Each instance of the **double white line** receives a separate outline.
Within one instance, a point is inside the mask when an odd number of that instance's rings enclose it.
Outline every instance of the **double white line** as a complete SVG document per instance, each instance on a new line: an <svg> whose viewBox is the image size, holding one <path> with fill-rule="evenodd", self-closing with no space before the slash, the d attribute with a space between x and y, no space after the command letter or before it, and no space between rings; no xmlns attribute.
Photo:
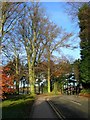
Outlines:
<svg viewBox="0 0 90 120"><path fill-rule="evenodd" d="M66 119L65 116L63 116L61 112L59 112L61 111L57 109L57 108L51 100L48 99L46 100L51 107L57 115L60 120L65 120Z"/></svg>

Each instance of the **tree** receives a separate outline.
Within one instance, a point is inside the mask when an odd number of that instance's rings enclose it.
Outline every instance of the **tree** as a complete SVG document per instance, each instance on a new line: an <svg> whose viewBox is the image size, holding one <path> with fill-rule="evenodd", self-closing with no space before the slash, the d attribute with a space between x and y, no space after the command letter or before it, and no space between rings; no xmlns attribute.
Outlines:
<svg viewBox="0 0 90 120"><path fill-rule="evenodd" d="M47 33L44 32L47 26L48 19L45 14L42 10L39 5L39 3L32 3L30 4L26 7L24 11L24 15L21 20L20 20L18 24L19 24L19 28L17 32L18 32L20 37L19 41L22 42L25 48L26 53L27 55L27 59L29 75L30 91L32 94L36 91L34 91L35 75L35 65L39 63L41 61L41 57L44 51L45 46L47 43L45 34Z"/></svg>
<svg viewBox="0 0 90 120"><path fill-rule="evenodd" d="M51 55L54 50L55 50L58 45L59 45L59 43L58 44L57 43L55 44L55 38L57 38L57 36L59 35L60 32L60 30L59 30L58 26L53 23L48 23L48 26L46 30L46 34L45 35L46 35L46 39L47 39L46 52L47 52L47 61L48 61L48 78L47 79L48 79L48 93L50 93L50 77L51 75L50 75L50 72L51 70L50 70ZM57 44L57 45L56 44ZM52 48L51 48L52 47Z"/></svg>
<svg viewBox="0 0 90 120"><path fill-rule="evenodd" d="M62 89L63 86L62 86L65 81L66 75L70 73L71 71L71 67L70 63L66 60L61 59L63 60L61 61L57 64L55 64L54 68L52 69L54 69L52 73L52 78L54 78L54 89L55 93L58 91L56 91L58 88L59 86L59 89L63 90Z"/></svg>
<svg viewBox="0 0 90 120"><path fill-rule="evenodd" d="M63 31L59 29L58 26L49 20L45 13L40 7L38 3L31 3L31 5L26 7L26 9L24 11L24 15L20 21L19 24L20 28L19 26L18 32L20 35L20 40L23 44L24 45L27 56L28 65L29 73L29 80L31 88L30 92L34 93L35 74L35 65L39 63L42 59L43 54L45 51L47 55L48 67L48 92L50 92L50 59L52 52L60 47L65 46L65 40L69 39L70 36L72 36L72 34L67 34L66 32L62 32ZM57 42L57 39L55 42L55 40L61 32L63 33L58 37L61 39L61 40ZM25 13L29 12L28 13L28 14Z"/></svg>
<svg viewBox="0 0 90 120"><path fill-rule="evenodd" d="M75 76L75 78L79 84L81 82L80 79L80 67L79 69L80 64L80 60L76 60L76 62L75 60L72 66L73 71Z"/></svg>
<svg viewBox="0 0 90 120"><path fill-rule="evenodd" d="M0 53L1 51L1 47L3 52L2 54L2 56L4 52L5 54L8 58L10 62L12 60L11 56L12 58L11 52L11 48L10 51L6 49L8 48L8 49L12 47L8 45L11 44L10 41L11 38L9 37L12 37L11 33L13 32L13 28L14 29L18 19L21 18L23 9L25 8L25 6L21 6L22 2L21 3L17 2L0 2L0 11L1 9L0 14ZM17 63L16 65L16 67L17 65L16 69L17 67L16 72L17 70L18 69L17 66L18 68ZM13 40L14 41L13 43L17 42ZM17 58L16 56L16 60L17 62ZM10 39L9 40L9 41L6 40ZM15 51L14 52L15 54Z"/></svg>
<svg viewBox="0 0 90 120"><path fill-rule="evenodd" d="M2 68L2 84L0 86L2 85L2 94L10 93L14 93L15 92L14 85L14 76L15 78L14 74L14 70L12 65L11 67L12 63L13 62L9 62L7 65Z"/></svg>
<svg viewBox="0 0 90 120"><path fill-rule="evenodd" d="M79 8L80 8L86 3L84 2L67 2L66 5L65 7L64 5L65 11L70 17L72 21L75 25L75 29L76 27L76 23L78 26L78 22L76 22L78 19L78 14Z"/></svg>
<svg viewBox="0 0 90 120"><path fill-rule="evenodd" d="M90 26L89 28L90 22L90 13L89 15L90 11L90 6L88 4L84 4L79 10L78 16L80 29L80 36L79 34L81 41L80 45L81 51L80 55L81 54L80 72L80 78L83 85L83 87L88 88L90 86L89 71L90 68L89 67L90 54L89 50L90 51L89 43L90 37Z"/></svg>
<svg viewBox="0 0 90 120"><path fill-rule="evenodd" d="M19 57L23 56L22 55L23 49L22 51L23 46L21 44L18 40L18 38L15 34L14 31L15 33L14 29L12 33L11 31L8 32L10 36L7 37L7 41L4 41L3 43L2 54L7 61L7 63L11 61L12 61L12 62L14 66L15 73L14 73L16 81L17 94L18 93L19 95L19 86L20 72L20 64L21 66L20 62L21 62ZM21 56L20 54L21 52Z"/></svg>
<svg viewBox="0 0 90 120"><path fill-rule="evenodd" d="M5 35L6 34L14 28L17 21L22 15L21 13L23 10L25 6L21 7L19 6L23 3L21 2L22 3L16 2L0 2L0 12L1 10L0 16L1 14L0 19L0 43L1 45L2 40Z"/></svg>
<svg viewBox="0 0 90 120"><path fill-rule="evenodd" d="M60 48L65 47L70 47L69 43L68 45L66 41L70 40L68 39L73 35L71 33L67 33L61 29L58 28L58 26L52 23L51 25L50 22L48 26L50 27L49 31L50 30L48 34L46 35L48 35L47 40L48 40L48 44L46 46L47 53L48 65L48 91L50 94L50 63L51 57L53 53L53 52L57 51L60 52ZM58 41L54 39L58 38L59 40Z"/></svg>

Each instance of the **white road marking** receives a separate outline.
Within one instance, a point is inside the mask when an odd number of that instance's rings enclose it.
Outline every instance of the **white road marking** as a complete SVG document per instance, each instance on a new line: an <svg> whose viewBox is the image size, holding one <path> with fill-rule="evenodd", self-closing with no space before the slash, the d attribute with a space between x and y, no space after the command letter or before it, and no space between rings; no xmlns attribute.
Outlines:
<svg viewBox="0 0 90 120"><path fill-rule="evenodd" d="M78 102L72 100L71 102L81 106L82 104Z"/></svg>

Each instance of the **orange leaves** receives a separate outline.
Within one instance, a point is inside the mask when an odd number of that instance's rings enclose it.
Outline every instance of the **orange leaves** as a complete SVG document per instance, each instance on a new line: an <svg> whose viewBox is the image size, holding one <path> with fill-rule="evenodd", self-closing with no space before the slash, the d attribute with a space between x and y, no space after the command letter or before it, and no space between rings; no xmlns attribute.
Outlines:
<svg viewBox="0 0 90 120"><path fill-rule="evenodd" d="M67 61L63 61L57 64L55 64L51 66L51 71L52 77L58 77L62 76L62 75L67 73L70 72L70 65L71 64L67 63Z"/></svg>
<svg viewBox="0 0 90 120"><path fill-rule="evenodd" d="M55 77L60 76L60 72L58 71L56 72L54 72L53 75Z"/></svg>
<svg viewBox="0 0 90 120"><path fill-rule="evenodd" d="M13 81L14 77L10 72L10 67L6 66L4 68L3 66L2 73L2 81L0 81L0 85L2 88L2 93L10 93L14 92L13 85Z"/></svg>
<svg viewBox="0 0 90 120"><path fill-rule="evenodd" d="M5 71L7 71L11 69L9 67L5 67L4 70Z"/></svg>

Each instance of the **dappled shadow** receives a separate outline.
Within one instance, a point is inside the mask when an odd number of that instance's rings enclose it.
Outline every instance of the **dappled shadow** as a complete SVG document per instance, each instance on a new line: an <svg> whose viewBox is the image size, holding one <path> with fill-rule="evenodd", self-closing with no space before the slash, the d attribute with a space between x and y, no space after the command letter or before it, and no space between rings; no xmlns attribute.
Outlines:
<svg viewBox="0 0 90 120"><path fill-rule="evenodd" d="M17 103L18 98L15 99L13 98L8 101L7 99L8 102L12 101L11 104L5 106L5 104L2 108L2 119L16 119L20 118L25 119L23 118L28 119L29 117L29 115L31 110L32 104L33 106L34 99L31 99L34 97L30 97L32 98L25 101L26 98L27 100L27 96L23 101L21 96L19 100Z"/></svg>
<svg viewBox="0 0 90 120"><path fill-rule="evenodd" d="M5 100L15 101L16 100L21 99L34 98L34 96L26 95L7 95ZM4 101L4 100L3 99L3 101Z"/></svg>
<svg viewBox="0 0 90 120"><path fill-rule="evenodd" d="M4 106L2 110L2 115L3 119L1 120L7 119L5 120L10 119L20 119L24 120L23 119L27 120L30 119L30 120L35 119L39 119L37 118L42 119L42 118L49 119L58 119L57 116L52 109L47 103L45 100L46 99L50 96L42 96L40 95L37 99L35 103L33 104L34 100L32 102L32 100L27 102L27 101L25 102L23 101L17 104L13 103L8 106ZM85 117L87 116L83 116L85 115L81 110L77 109L77 104L73 105L72 101L71 103L72 97L73 97L74 101L79 99L79 97L72 96L70 94L70 97L67 95L63 95L65 96L61 95L63 96L51 97L54 103L59 110L65 115L67 120L70 119L78 119L78 118L83 120L83 119L87 120L89 119ZM15 100L13 99L9 99L13 102ZM82 102L84 107L85 103ZM20 100L22 100L21 98L23 97L21 97ZM33 98L33 96L30 97ZM27 98L26 96L25 100ZM16 101L18 100L16 99L15 99ZM79 107L81 107L80 104ZM71 97L71 99L69 98ZM82 101L84 101L83 99ZM83 109L82 107L81 109ZM33 105L33 108L32 106Z"/></svg>

